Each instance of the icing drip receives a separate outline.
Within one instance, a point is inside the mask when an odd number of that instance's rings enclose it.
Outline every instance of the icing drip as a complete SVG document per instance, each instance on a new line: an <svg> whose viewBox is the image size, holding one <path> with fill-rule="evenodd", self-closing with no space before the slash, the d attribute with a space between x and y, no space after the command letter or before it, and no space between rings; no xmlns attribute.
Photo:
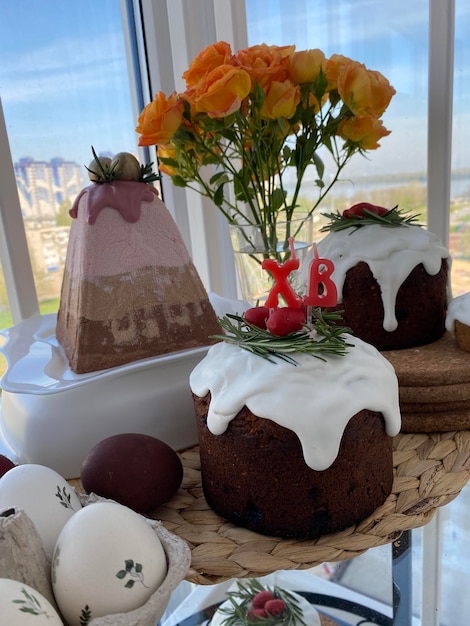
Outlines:
<svg viewBox="0 0 470 626"><path fill-rule="evenodd" d="M245 350L224 342L215 345L191 373L190 386L195 396L204 397L210 392L211 398L207 422L209 430L215 435L224 433L230 422L245 405L258 417L269 419L295 432L301 443L305 461L312 469L320 471L328 468L336 459L344 430L352 416L364 409L380 412L384 415L387 435L394 436L400 431L401 421L397 377L391 364L372 346L348 334L347 341L355 345L346 356L325 356L325 361L306 354L294 354L297 366L278 360L274 364Z"/></svg>
<svg viewBox="0 0 470 626"><path fill-rule="evenodd" d="M347 271L362 261L367 263L381 290L384 309L383 329L392 332L397 328L398 324L395 314L395 305L397 293L401 285L414 268L421 263L429 275L436 275L441 267L442 260L449 257L448 252L437 236L421 227L406 225L390 228L375 224L355 230L349 229L341 231L331 232L317 244L319 255L333 261L335 269L331 277L337 286L338 294L338 303L342 303L342 291ZM302 268L305 278L312 256L312 252Z"/></svg>
<svg viewBox="0 0 470 626"><path fill-rule="evenodd" d="M463 324L470 325L470 293L466 293L456 297L449 302L446 319L446 328L448 331L452 331L456 320Z"/></svg>
<svg viewBox="0 0 470 626"><path fill-rule="evenodd" d="M106 207L110 207L118 211L125 220L132 223L139 220L141 211L141 203L144 201L152 202L154 195L158 195L157 190L148 184L132 181L123 181L118 180L108 183L94 184L83 189L77 196L69 213L72 218L77 218L80 199L87 193L86 214L86 221L90 224L94 224L100 211Z"/></svg>

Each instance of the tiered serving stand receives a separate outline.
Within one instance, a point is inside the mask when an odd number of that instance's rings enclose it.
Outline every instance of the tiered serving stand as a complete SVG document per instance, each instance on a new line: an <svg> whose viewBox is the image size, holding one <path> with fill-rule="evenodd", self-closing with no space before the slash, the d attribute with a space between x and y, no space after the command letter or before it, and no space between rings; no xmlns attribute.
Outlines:
<svg viewBox="0 0 470 626"><path fill-rule="evenodd" d="M396 588L410 585L410 567L402 567L403 557L410 557L410 530L419 528L431 521L438 508L446 505L458 495L470 479L470 402L468 411L463 411L453 420L454 430L424 432L427 422L420 420L420 432L402 432L394 438L394 480L391 494L382 506L362 522L343 531L310 540L295 540L261 535L228 522L213 511L205 501L201 481L199 447L195 446L180 452L184 473L182 487L172 499L152 512L151 517L162 521L165 527L189 543L192 555L191 564L186 580L201 585L213 585L235 578L261 577L279 570L306 570L326 562L337 562L355 557L372 548L388 544L392 546L394 584ZM430 358L429 347L423 350L419 348L390 355L399 380L404 377L409 381L410 356L415 370L413 379L418 387L421 379L428 383ZM445 381L453 385L457 369L460 382L466 382L462 371L467 368L470 383L470 355L463 353L447 337L443 340L441 370ZM399 589L394 595L392 622L387 618L373 623L405 625L411 624L411 602L400 603ZM436 360L442 352L438 345L432 348L432 370L436 370ZM410 416L405 416L406 430L410 431ZM185 620L181 626L194 624ZM435 421L430 421L431 428L435 429ZM80 490L79 481L72 482Z"/></svg>
<svg viewBox="0 0 470 626"><path fill-rule="evenodd" d="M427 524L434 516L438 507L444 506L454 499L470 479L470 430L437 433L400 434L394 438L394 480L392 492L383 505L364 521L341 532L327 535L313 540L296 540L265 536L231 524L211 510L204 497L201 482L199 451L197 445L180 453L184 468L184 476L181 488L171 500L153 511L151 517L160 520L166 528L186 541L192 552L191 566L186 579L200 585L213 585L234 578L261 577L279 570L304 570L326 562L335 562L355 557L374 547L391 543L395 566L409 546L409 531ZM411 625L411 615L398 616L400 609L399 593L394 596L394 621L387 619L371 623ZM395 585L399 588L410 583L406 580L400 580L396 570L394 574ZM72 485L81 490L80 480L72 480Z"/></svg>
<svg viewBox="0 0 470 626"><path fill-rule="evenodd" d="M184 478L180 490L169 502L153 511L150 517L161 520L166 528L186 541L190 547L192 558L187 580L200 585L212 585L235 578L261 577L279 570L306 570L323 563L341 561L360 555L370 548L388 544L392 546L395 563L408 545L409 531L427 524L434 516L438 508L447 504L457 496L470 479L470 354L461 352L448 335L442 343L420 349L406 350L390 355L400 383L401 392L419 391L418 400L410 403L406 397L399 399L415 410L426 403L424 414L433 413L430 420L420 419L418 432L413 432L412 416L404 414L405 431L394 438L394 480L392 492L384 504L365 520L339 533L331 534L312 540L293 540L261 535L229 523L210 509L204 497L201 483L199 449L190 442L190 447L180 452L184 468ZM35 325L25 340L25 334L18 335L18 349L29 365L33 357L40 360L40 369L50 377L50 363L55 361L58 346L51 339L53 329L46 319L27 323ZM442 391L459 394L457 410L447 420L441 400ZM427 403L429 388L440 388L437 404ZM56 376L57 380L80 390L83 381L69 380ZM52 417L60 422L72 423L67 410ZM50 423L40 429L45 438L56 432ZM32 426L37 420L36 408L25 418ZM80 481L74 478L77 474L63 474L80 490ZM155 373L150 372L149 385L155 387ZM72 421L83 430L83 418ZM442 419L443 428L436 427L436 417ZM103 387L106 377L114 378L112 372L103 374ZM13 394L15 401L23 399L23 394ZM395 615L395 624L409 624L407 620L398 622ZM37 458L22 462L44 462ZM167 385L157 385L163 392ZM47 421L52 412L46 410ZM8 346L17 345L10 339ZM136 372L140 380L143 372ZM72 432L67 428L67 438ZM173 407L169 400L168 409Z"/></svg>

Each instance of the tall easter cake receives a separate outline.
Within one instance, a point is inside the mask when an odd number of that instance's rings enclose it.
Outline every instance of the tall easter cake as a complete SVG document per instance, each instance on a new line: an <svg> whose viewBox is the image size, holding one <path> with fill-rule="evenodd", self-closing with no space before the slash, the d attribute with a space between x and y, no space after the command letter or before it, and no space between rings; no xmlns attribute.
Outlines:
<svg viewBox="0 0 470 626"><path fill-rule="evenodd" d="M415 224L416 216L407 217L395 208L390 210L361 202L340 214L330 214L331 222L325 229L328 233L318 244L318 253L334 263L334 272L332 276L338 291L338 303L336 309L341 310L344 323L357 336L381 350L404 349L427 344L436 341L444 334L449 285L450 263L449 253L436 235Z"/></svg>
<svg viewBox="0 0 470 626"><path fill-rule="evenodd" d="M315 309L318 319L302 329L280 337L246 323L246 316L224 324L226 333L223 341L212 347L190 376L199 433L202 482L205 496L209 504L217 513L236 524L264 534L298 538L310 538L344 529L364 519L386 500L391 491L393 477L392 438L400 429L398 383L393 367L374 347L353 336L332 334L319 310Z"/></svg>
<svg viewBox="0 0 470 626"><path fill-rule="evenodd" d="M216 316L176 224L153 186L145 182L145 171L131 154L122 153L112 162L97 158L90 166L92 185L82 190L69 213L73 217L66 259L56 331L57 339L63 347L74 372L83 373L117 366L141 359L211 344L210 336L219 330Z"/></svg>

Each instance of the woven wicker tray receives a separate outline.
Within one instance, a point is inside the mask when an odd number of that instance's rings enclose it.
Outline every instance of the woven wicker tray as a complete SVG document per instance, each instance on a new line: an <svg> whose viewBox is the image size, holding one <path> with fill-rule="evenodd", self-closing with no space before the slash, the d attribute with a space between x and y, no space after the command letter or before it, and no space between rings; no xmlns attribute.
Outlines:
<svg viewBox="0 0 470 626"><path fill-rule="evenodd" d="M258 577L283 569L306 569L327 561L340 561L357 556L370 548L396 541L403 531L423 526L431 520L438 507L445 505L454 499L470 479L470 431L439 433L400 434L394 438L394 467L395 477L391 494L384 504L363 522L340 533L329 534L314 540L297 541L264 536L231 524L210 509L204 497L201 485L199 449L195 447L180 453L184 468L183 486L169 502L152 512L151 517L162 521L166 528L187 541L192 551L191 569L185 579L198 584L215 584L234 577ZM71 481L78 487L79 481Z"/></svg>

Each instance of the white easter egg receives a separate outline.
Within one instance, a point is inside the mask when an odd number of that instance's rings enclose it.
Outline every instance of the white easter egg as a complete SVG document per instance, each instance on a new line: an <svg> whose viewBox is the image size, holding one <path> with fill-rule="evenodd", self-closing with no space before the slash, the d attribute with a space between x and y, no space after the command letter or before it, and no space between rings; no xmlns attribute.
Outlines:
<svg viewBox="0 0 470 626"><path fill-rule="evenodd" d="M23 510L34 524L42 540L46 554L51 558L58 537L64 525L76 511L82 508L80 501L76 493L62 476L50 468L42 465L34 464L25 464L14 467L0 478L0 510L12 507Z"/></svg>
<svg viewBox="0 0 470 626"><path fill-rule="evenodd" d="M156 533L143 517L127 507L114 502L95 502L84 507L72 517L64 527L57 541L52 564L52 581L54 594L59 608L69 626L79 626L87 620L106 615L131 611L144 605L161 584L167 573L166 555Z"/></svg>
<svg viewBox="0 0 470 626"><path fill-rule="evenodd" d="M63 626L63 622L54 608L46 598L36 590L25 584L15 580L0 578L0 608L1 624L12 626Z"/></svg>

